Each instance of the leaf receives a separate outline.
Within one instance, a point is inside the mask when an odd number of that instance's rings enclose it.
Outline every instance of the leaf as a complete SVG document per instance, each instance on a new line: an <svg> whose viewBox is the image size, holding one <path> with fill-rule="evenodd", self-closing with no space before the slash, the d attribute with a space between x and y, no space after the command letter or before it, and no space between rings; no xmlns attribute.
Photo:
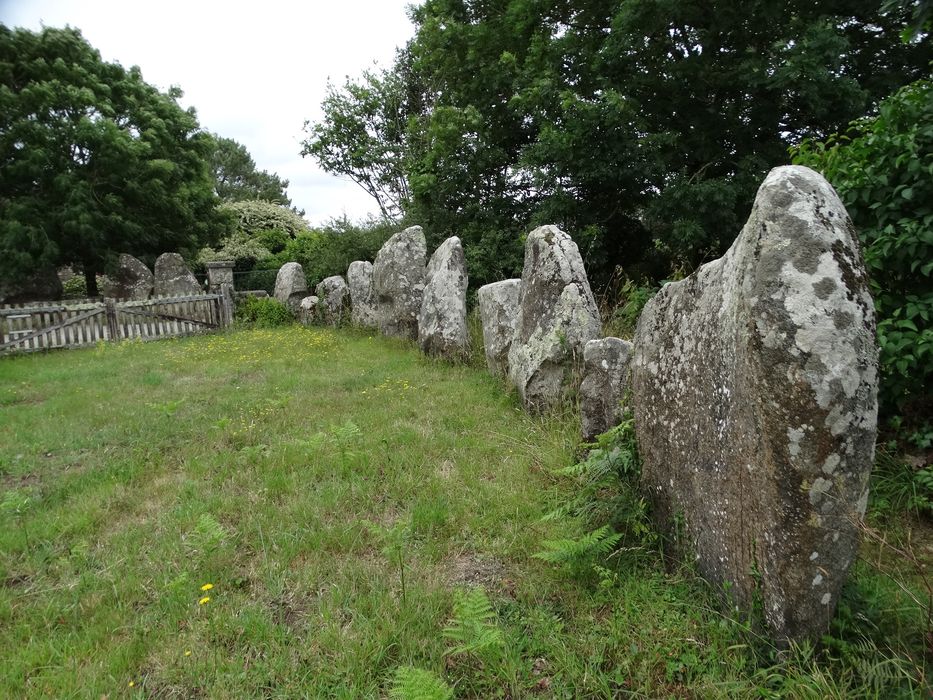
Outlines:
<svg viewBox="0 0 933 700"><path fill-rule="evenodd" d="M452 618L442 632L443 637L456 643L446 654L472 654L487 656L498 651L504 644L504 638L495 621L495 614L483 588L476 587L465 591L457 590Z"/></svg>
<svg viewBox="0 0 933 700"><path fill-rule="evenodd" d="M450 700L453 696L453 691L444 680L428 670L407 666L396 669L393 678L392 685L389 691L389 697L393 700Z"/></svg>

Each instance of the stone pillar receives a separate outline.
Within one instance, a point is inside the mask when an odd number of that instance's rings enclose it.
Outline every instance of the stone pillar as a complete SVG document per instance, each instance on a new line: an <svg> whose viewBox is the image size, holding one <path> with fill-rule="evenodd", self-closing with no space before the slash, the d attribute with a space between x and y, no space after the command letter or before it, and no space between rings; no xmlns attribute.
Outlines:
<svg viewBox="0 0 933 700"><path fill-rule="evenodd" d="M234 261L215 261L205 263L205 267L207 271L209 290L212 293L219 293L223 284L230 284L232 289L234 284L233 271Z"/></svg>

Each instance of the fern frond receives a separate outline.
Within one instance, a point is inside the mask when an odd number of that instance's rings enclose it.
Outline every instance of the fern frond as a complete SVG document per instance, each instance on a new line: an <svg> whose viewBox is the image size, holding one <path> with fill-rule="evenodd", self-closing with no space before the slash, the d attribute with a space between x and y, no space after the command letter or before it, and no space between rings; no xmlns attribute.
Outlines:
<svg viewBox="0 0 933 700"><path fill-rule="evenodd" d="M541 522L545 522L557 520L562 520L570 515L571 515L573 509L570 504L562 504L541 517Z"/></svg>
<svg viewBox="0 0 933 700"><path fill-rule="evenodd" d="M430 671L409 666L398 668L395 672L389 693L389 697L393 700L450 700L453 696L453 691L445 681Z"/></svg>
<svg viewBox="0 0 933 700"><path fill-rule="evenodd" d="M603 526L578 538L565 538L554 540L549 540L542 543L545 549L531 556L555 564L577 564L592 557L603 558L609 555L614 549L621 538L621 533L610 532L609 526Z"/></svg>
<svg viewBox="0 0 933 700"><path fill-rule="evenodd" d="M451 654L473 654L482 655L498 649L504 644L504 637L495 622L495 613L483 588L472 588L465 592L458 591L452 618L442 632L443 636L456 644L446 653Z"/></svg>

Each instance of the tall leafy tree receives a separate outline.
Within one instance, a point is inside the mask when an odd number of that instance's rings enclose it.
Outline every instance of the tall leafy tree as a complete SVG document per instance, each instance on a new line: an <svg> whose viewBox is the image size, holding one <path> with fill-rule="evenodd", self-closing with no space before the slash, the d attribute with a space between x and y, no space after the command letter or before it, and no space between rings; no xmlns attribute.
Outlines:
<svg viewBox="0 0 933 700"><path fill-rule="evenodd" d="M796 0L777 4L762 0L691 2L668 0L635 0L621 4L612 16L596 59L600 75L590 91L573 90L575 98L600 103L616 97L632 108L643 136L651 140L647 158L660 164L638 195L646 195L640 218L652 236L689 267L720 254L733 239L747 215L754 194L766 170L787 161L787 147L807 137L824 137L872 109L894 87L919 78L933 56L926 46L902 44L899 33L909 19L902 10L881 14L877 0ZM604 183L611 188L617 184L610 178Z"/></svg>
<svg viewBox="0 0 933 700"><path fill-rule="evenodd" d="M933 401L933 198L933 80L920 80L903 88L882 102L877 116L854 121L845 134L836 135L823 142L807 140L795 151L795 161L820 170L840 193L858 231L877 309L882 381L879 396L882 415L903 414L911 424L929 423Z"/></svg>
<svg viewBox="0 0 933 700"><path fill-rule="evenodd" d="M182 92L174 87L166 94L144 81L140 69L106 62L75 28L45 28L39 33L0 25L0 275L10 279L27 276L44 265L78 264L84 271L89 295L97 294L96 274L105 270L121 251L145 256L169 250L188 252L217 237L227 226L225 217L217 211L209 162L213 140L199 128L194 109L184 110L177 104Z"/></svg>
<svg viewBox="0 0 933 700"><path fill-rule="evenodd" d="M464 239L473 277L483 282L514 273L520 263L520 236L534 223L553 222L567 227L581 245L592 275L606 280L616 266L657 278L676 265L689 268L723 251L744 221L759 183L769 168L788 162L787 147L807 137L824 137L871 110L892 89L921 77L933 56L924 35L905 45L899 37L910 26L917 1L905 0L881 10L881 0L790 0L784 4L755 0L428 0L411 12L418 30L407 50L406 72L393 70L407 87L421 91L420 110L410 110L401 147L410 197L404 210L438 238L455 233ZM351 157L361 150L376 156L368 167L381 167L377 147L356 148L363 142L348 131L336 157L350 173L357 167ZM346 92L349 113L359 101ZM326 113L322 131L334 127Z"/></svg>
<svg viewBox="0 0 933 700"><path fill-rule="evenodd" d="M262 200L285 206L291 206L291 202L286 193L289 182L280 178L277 174L258 170L255 162L246 147L233 139L214 135L215 146L210 161L215 180L215 189L218 196L225 202L256 200Z"/></svg>
<svg viewBox="0 0 933 700"><path fill-rule="evenodd" d="M384 219L398 219L410 198L406 172L408 149L406 134L410 106L406 103L405 84L401 75L394 71L366 71L360 80L349 80L340 88L329 83L326 97L323 104L324 120L313 124L306 122L305 127L308 137L303 143L301 155L313 157L324 170L350 178L375 199Z"/></svg>

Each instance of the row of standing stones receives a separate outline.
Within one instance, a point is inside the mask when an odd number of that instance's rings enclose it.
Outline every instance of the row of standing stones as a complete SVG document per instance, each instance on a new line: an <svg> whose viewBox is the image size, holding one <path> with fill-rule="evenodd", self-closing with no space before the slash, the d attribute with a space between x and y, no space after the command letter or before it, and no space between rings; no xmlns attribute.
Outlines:
<svg viewBox="0 0 933 700"><path fill-rule="evenodd" d="M181 297L201 294L204 290L179 253L164 253L156 259L153 272L140 260L129 254L120 254L117 268L112 276L108 277L102 290L105 297L131 301L142 301L154 297ZM232 262L207 263L209 284L212 290L219 291L224 284L233 285Z"/></svg>
<svg viewBox="0 0 933 700"><path fill-rule="evenodd" d="M153 298L175 298L196 296L205 293L200 284L178 253L163 253L156 259L153 272L140 260L128 254L121 254L116 271L106 280L102 290L105 297L128 301L143 301ZM233 321L234 297L233 262L208 262L207 266L209 291L221 295L220 325L229 325ZM202 322L197 318L191 320Z"/></svg>
<svg viewBox="0 0 933 700"><path fill-rule="evenodd" d="M529 411L544 412L579 388L584 437L589 439L621 422L624 401L634 410L644 484L658 528L671 534L678 519L685 523L688 542L676 556L692 553L703 576L721 590L728 604L747 611L760 600L767 625L778 642L817 638L827 628L858 543L858 526L864 513L877 426L877 354L873 305L853 226L835 191L819 174L802 166L774 168L760 187L749 220L727 253L679 282L667 284L642 310L633 341L601 336L601 321L578 248L568 235L552 225L537 228L527 237L522 277L486 285L477 291L486 359L490 372L511 379ZM421 227L412 227L390 237L373 262L353 262L346 276L325 279L309 297L299 265L289 262L279 271L275 296L301 315L335 324L346 318L389 335L414 339L426 353L455 359L467 352L466 309L467 272L462 246L456 237L444 241L425 266L426 244Z"/></svg>
<svg viewBox="0 0 933 700"><path fill-rule="evenodd" d="M116 272L109 279L103 290L105 296L133 301L144 300L154 297L195 295L203 292L202 288L181 257L178 253L164 253L157 258L153 274L143 262L128 254L121 254Z"/></svg>

